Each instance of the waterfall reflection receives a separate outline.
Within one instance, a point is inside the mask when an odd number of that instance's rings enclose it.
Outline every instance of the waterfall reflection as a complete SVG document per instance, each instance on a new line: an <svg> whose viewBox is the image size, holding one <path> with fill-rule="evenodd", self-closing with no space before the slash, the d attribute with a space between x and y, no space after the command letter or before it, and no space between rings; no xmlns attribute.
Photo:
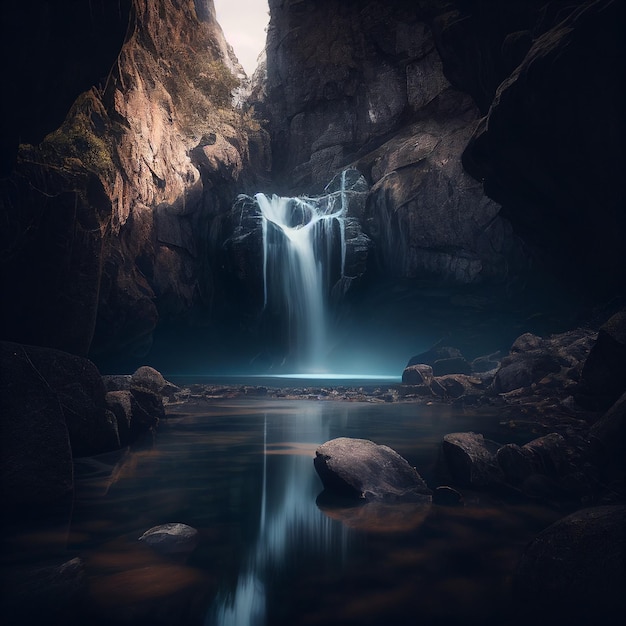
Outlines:
<svg viewBox="0 0 626 626"><path fill-rule="evenodd" d="M343 524L328 517L316 506L316 498L322 487L312 463L315 447L329 438L329 415L324 413L322 404L313 403L302 407L298 413L289 415L265 414L263 451L262 492L258 531L244 560L234 588L220 590L205 622L206 626L261 626L265 624L269 589L310 554L322 557L332 554L333 561L340 565L345 559L350 540L349 532Z"/></svg>

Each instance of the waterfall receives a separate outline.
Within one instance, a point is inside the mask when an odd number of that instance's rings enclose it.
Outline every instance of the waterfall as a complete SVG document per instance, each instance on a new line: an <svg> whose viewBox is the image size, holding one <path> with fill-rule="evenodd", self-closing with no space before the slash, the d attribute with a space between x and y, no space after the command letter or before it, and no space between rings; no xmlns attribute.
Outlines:
<svg viewBox="0 0 626 626"><path fill-rule="evenodd" d="M329 349L328 314L329 292L333 285L344 276L346 259L346 240L345 221L347 209L346 171L340 177L340 189L319 197L283 197L259 193L254 196L262 221L263 253L264 310L270 308L286 323L292 354L299 368L308 373L324 372Z"/></svg>

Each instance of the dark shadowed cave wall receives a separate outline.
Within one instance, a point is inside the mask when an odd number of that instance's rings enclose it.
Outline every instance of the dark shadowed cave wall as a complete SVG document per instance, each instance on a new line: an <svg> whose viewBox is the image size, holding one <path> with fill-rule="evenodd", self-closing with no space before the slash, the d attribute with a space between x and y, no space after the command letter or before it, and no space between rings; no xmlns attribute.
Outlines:
<svg viewBox="0 0 626 626"><path fill-rule="evenodd" d="M1 323L3 338L88 354L107 369L151 360L163 367L174 346L191 345L225 363L230 340L254 343L254 323L242 308L236 257L225 272L222 244L232 233L230 206L238 193L255 191L316 192L342 167L357 166L370 186L362 227L372 243L367 274L353 289L351 304L356 319L394 319L410 338L423 319L447 317L436 329L496 323L499 311L520 313L513 333L552 328L519 326L530 312L552 309L552 320L563 325L579 323L623 297L626 267L623 128L624 94L623 49L624 5L620 1L405 1L271 0L266 77L259 73L246 106L234 108L230 96L240 69L219 28L210 0L165 0L104 3L75 0L55 3L2 3L4 56L10 98L3 98L2 267L5 298ZM541 298L547 283L550 299Z"/></svg>

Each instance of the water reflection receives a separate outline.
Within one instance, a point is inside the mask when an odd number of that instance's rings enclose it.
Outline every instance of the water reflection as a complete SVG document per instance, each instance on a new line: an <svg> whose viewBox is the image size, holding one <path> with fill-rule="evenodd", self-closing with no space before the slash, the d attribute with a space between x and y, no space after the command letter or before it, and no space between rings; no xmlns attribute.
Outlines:
<svg viewBox="0 0 626 626"><path fill-rule="evenodd" d="M280 570L289 566L288 561L304 549L313 552L318 556L333 555L333 561L339 565L344 562L349 542L347 529L322 513L316 505L316 496L322 486L313 468L312 459L315 447L329 438L329 421L323 419L323 405L318 402L302 406L297 414L279 420L275 428L268 429L268 413L264 415L263 465L262 474L262 492L258 534L245 558L234 589L221 589L205 623L208 626L263 626L266 621L267 590L268 578L281 574Z"/></svg>

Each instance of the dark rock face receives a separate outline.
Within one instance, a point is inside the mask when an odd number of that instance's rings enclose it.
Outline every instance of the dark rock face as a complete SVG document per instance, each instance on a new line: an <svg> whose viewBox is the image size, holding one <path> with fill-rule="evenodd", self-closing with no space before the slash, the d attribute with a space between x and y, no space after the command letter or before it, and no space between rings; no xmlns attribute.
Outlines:
<svg viewBox="0 0 626 626"><path fill-rule="evenodd" d="M484 180L485 193L503 205L503 211L522 238L541 252L551 266L589 293L609 295L623 290L626 283L626 220L623 208L626 203L623 185L615 184L626 166L622 142L625 103L623 30L626 23L625 3L612 0L585 3L534 41L524 60L499 87L488 116L478 128L464 156L464 165L477 179Z"/></svg>
<svg viewBox="0 0 626 626"><path fill-rule="evenodd" d="M366 440L341 437L327 442L318 447L314 461L314 466L325 488L331 492L346 496L368 500L416 501L430 501L431 493L426 484L415 469L410 466L406 460L389 447Z"/></svg>
<svg viewBox="0 0 626 626"><path fill-rule="evenodd" d="M626 310L623 310L610 318L599 330L597 340L583 366L579 388L576 394L577 401L585 407L596 410L607 410L626 390Z"/></svg>
<svg viewBox="0 0 626 626"><path fill-rule="evenodd" d="M498 215L499 207L485 198L480 187L463 172L459 158L475 128L480 114L469 97L451 88L445 76L433 36L426 22L430 13L423 7L409 7L403 2L325 2L272 2L267 48L267 101L273 140L273 172L277 183L300 189L311 189L350 162L363 172L373 185L368 202L367 232L377 244L379 261L385 272L397 278L438 277L462 283L474 283L506 275L510 267L524 265L524 256L508 225Z"/></svg>
<svg viewBox="0 0 626 626"><path fill-rule="evenodd" d="M580 624L594 622L605 624L617 624L622 623L626 602L623 591L626 584L626 577L624 567L626 512L625 506L603 506L579 511L557 522L538 535L526 548L519 562L513 581L514 593L523 614L534 619L540 614L545 623L569 623Z"/></svg>
<svg viewBox="0 0 626 626"><path fill-rule="evenodd" d="M92 455L119 448L119 439L115 417L106 407L104 385L96 367L86 359L51 349L8 343L4 343L4 356L3 379L5 367L7 377L11 376L11 371L21 371L29 380L28 369L31 368L56 400L62 413L74 457ZM16 390L12 400L17 408L20 402L29 402L29 393L16 378L15 380ZM23 396L16 395L21 388Z"/></svg>
<svg viewBox="0 0 626 626"><path fill-rule="evenodd" d="M42 507L71 496L73 489L73 472L70 442L63 409L54 390L40 373L30 355L28 347L0 341L0 388L2 431L0 442L1 486L3 502L9 507L27 505Z"/></svg>

